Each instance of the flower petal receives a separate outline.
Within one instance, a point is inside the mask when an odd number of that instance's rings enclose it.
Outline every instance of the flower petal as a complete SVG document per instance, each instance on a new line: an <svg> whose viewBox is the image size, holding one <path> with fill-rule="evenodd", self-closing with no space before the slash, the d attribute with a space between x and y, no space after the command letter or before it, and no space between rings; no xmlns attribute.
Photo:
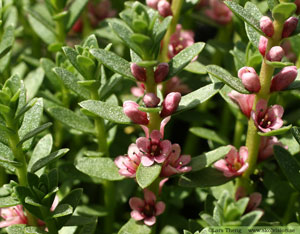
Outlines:
<svg viewBox="0 0 300 234"><path fill-rule="evenodd" d="M155 224L156 222L156 218L157 217L153 216L152 217L144 219L144 223L148 226L151 226Z"/></svg>
<svg viewBox="0 0 300 234"><path fill-rule="evenodd" d="M156 198L155 194L151 191L147 189L144 189L144 197L145 201L147 204L152 205L154 206L156 199Z"/></svg>
<svg viewBox="0 0 300 234"><path fill-rule="evenodd" d="M140 137L136 140L136 144L139 150L143 152L149 152L150 147L150 143L149 139L148 139L145 137Z"/></svg>
<svg viewBox="0 0 300 234"><path fill-rule="evenodd" d="M145 218L143 214L136 210L132 210L134 211L131 211L131 217L137 221L143 220Z"/></svg>
<svg viewBox="0 0 300 234"><path fill-rule="evenodd" d="M163 213L165 209L165 203L161 201L160 201L156 203L155 208L156 210L155 215L157 216Z"/></svg>
<svg viewBox="0 0 300 234"><path fill-rule="evenodd" d="M147 167L153 165L154 161L154 159L153 158L149 158L148 156L143 155L141 158L141 162L143 166Z"/></svg>
<svg viewBox="0 0 300 234"><path fill-rule="evenodd" d="M143 200L140 198L136 197L132 197L131 199L130 197L129 204L131 208L131 209L135 210L140 211L144 208L145 204L144 200Z"/></svg>

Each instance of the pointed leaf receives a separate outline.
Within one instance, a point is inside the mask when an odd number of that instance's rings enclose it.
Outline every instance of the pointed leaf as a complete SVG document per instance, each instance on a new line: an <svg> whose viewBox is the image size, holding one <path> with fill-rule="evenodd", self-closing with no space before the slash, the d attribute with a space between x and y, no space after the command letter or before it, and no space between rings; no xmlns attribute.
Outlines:
<svg viewBox="0 0 300 234"><path fill-rule="evenodd" d="M151 228L148 226L140 222L138 222L131 218L126 224L122 226L123 227L119 230L118 234L127 234L136 233L151 234Z"/></svg>
<svg viewBox="0 0 300 234"><path fill-rule="evenodd" d="M197 61L194 61L187 65L184 69L185 70L192 73L197 74L205 74L207 73L206 68L204 65Z"/></svg>
<svg viewBox="0 0 300 234"><path fill-rule="evenodd" d="M69 15L68 20L66 24L66 30L69 31L73 26L79 17L82 11L83 11L85 7L88 2L88 0L76 0L74 1L73 1L71 6L68 11L69 13Z"/></svg>
<svg viewBox="0 0 300 234"><path fill-rule="evenodd" d="M42 58L40 61L41 66L43 69L45 73L46 78L49 80L52 85L56 90L60 90L62 85L62 80L59 78L57 76L54 72L53 70L56 66L56 64L49 59L47 58Z"/></svg>
<svg viewBox="0 0 300 234"><path fill-rule="evenodd" d="M24 81L24 83L27 93L27 100L31 100L37 93L43 81L44 77L45 74L43 69L40 67L35 70L29 73L26 77Z"/></svg>
<svg viewBox="0 0 300 234"><path fill-rule="evenodd" d="M23 137L17 145L17 147L21 145L26 141L40 133L43 132L43 131L53 125L51 124L53 123L48 123L44 124L29 132Z"/></svg>
<svg viewBox="0 0 300 234"><path fill-rule="evenodd" d="M123 109L122 107L110 104L105 102L92 100L88 100L80 103L79 104L82 108L104 119L106 119L112 122L122 124L130 124L131 120L124 114Z"/></svg>
<svg viewBox="0 0 300 234"><path fill-rule="evenodd" d="M298 127L293 127L292 130L291 130L294 137L299 144L300 144L300 128Z"/></svg>
<svg viewBox="0 0 300 234"><path fill-rule="evenodd" d="M292 125L287 125L289 126L282 127L278 129L263 133L264 132L259 132L257 133L261 136L273 136L280 135L284 134L292 128Z"/></svg>
<svg viewBox="0 0 300 234"><path fill-rule="evenodd" d="M259 220L262 216L263 215L263 211L255 210L257 211L253 211L241 217L241 226L245 226L250 227L254 226Z"/></svg>
<svg viewBox="0 0 300 234"><path fill-rule="evenodd" d="M71 206L67 204L61 204L57 206L53 212L52 217L55 218L61 217L65 216L70 215L73 213L73 209L72 206Z"/></svg>
<svg viewBox="0 0 300 234"><path fill-rule="evenodd" d="M136 173L136 178L137 182L141 188L145 188L152 184L158 177L160 174L162 166L159 164L155 164L151 166L147 167L146 167L141 164L140 164Z"/></svg>
<svg viewBox="0 0 300 234"><path fill-rule="evenodd" d="M1 58L7 54L11 49L13 45L14 41L14 27L11 25L4 29L4 30L3 34L1 38L0 47L0 58Z"/></svg>
<svg viewBox="0 0 300 234"><path fill-rule="evenodd" d="M74 49L66 46L62 48L66 56L76 70L77 70L84 78L86 74L84 70L78 62L77 57L80 56L82 56ZM77 80L79 80L78 78Z"/></svg>
<svg viewBox="0 0 300 234"><path fill-rule="evenodd" d="M160 45L160 43L164 36L172 20L172 16L167 16L169 17L164 18L162 22L161 22L157 28L153 28L155 29L157 30L153 30L153 34L154 42L155 45Z"/></svg>

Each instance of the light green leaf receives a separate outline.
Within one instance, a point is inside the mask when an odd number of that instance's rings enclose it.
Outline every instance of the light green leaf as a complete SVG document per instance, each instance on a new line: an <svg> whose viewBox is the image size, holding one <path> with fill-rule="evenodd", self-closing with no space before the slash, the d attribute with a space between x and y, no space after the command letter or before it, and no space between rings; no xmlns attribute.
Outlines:
<svg viewBox="0 0 300 234"><path fill-rule="evenodd" d="M104 100L111 95L114 89L119 83L122 79L122 78L123 77L118 74L114 74L113 76L109 78L109 79L105 84L100 87L100 100Z"/></svg>
<svg viewBox="0 0 300 234"><path fill-rule="evenodd" d="M82 70L82 68L78 62L77 57L81 55L74 49L66 46L67 47L63 47L62 49L64 52L66 56L76 70L77 70L84 78L86 73L85 72L83 68Z"/></svg>
<svg viewBox="0 0 300 234"><path fill-rule="evenodd" d="M158 177L160 174L162 167L160 164L153 164L152 166L146 167L142 165L144 164L140 164L136 173L136 178L137 182L141 188L145 188L152 184Z"/></svg>
<svg viewBox="0 0 300 234"><path fill-rule="evenodd" d="M7 54L9 52L13 45L14 41L14 27L12 26L7 26L9 27L5 28L1 39L0 46L0 58L1 58Z"/></svg>
<svg viewBox="0 0 300 234"><path fill-rule="evenodd" d="M4 208L18 205L21 203L14 197L12 196L6 196L4 197L0 197L0 208Z"/></svg>
<svg viewBox="0 0 300 234"><path fill-rule="evenodd" d="M65 155L69 150L70 149L61 149L57 151L52 153L45 157L41 158L34 163L31 168L31 172L33 173L37 171L50 163L54 162L55 161Z"/></svg>
<svg viewBox="0 0 300 234"><path fill-rule="evenodd" d="M10 234L25 234L25 229L26 225L24 224L18 224L16 225L12 225L7 228L7 233Z"/></svg>
<svg viewBox="0 0 300 234"><path fill-rule="evenodd" d="M80 115L66 108L58 106L55 107L52 107L47 110L50 115L57 120L61 122L66 126L71 128L76 129L85 133L95 133L94 126L91 122L86 116L82 115Z"/></svg>
<svg viewBox="0 0 300 234"><path fill-rule="evenodd" d="M160 46L160 43L164 36L172 20L172 16L167 16L169 17L164 18L160 24L159 24L157 28L154 28L153 33L153 35L152 35L154 39L154 45L156 45Z"/></svg>
<svg viewBox="0 0 300 234"><path fill-rule="evenodd" d="M80 103L79 104L82 108L92 113L93 114L105 119L109 120L109 121L121 124L130 124L131 120L124 114L123 109L122 107L110 104L105 102L92 100L88 100Z"/></svg>
<svg viewBox="0 0 300 234"><path fill-rule="evenodd" d="M114 162L111 158L99 157L95 158L83 157L76 161L75 165L78 170L92 177L113 181L118 180L122 180L124 177L119 174L118 169Z"/></svg>
<svg viewBox="0 0 300 234"><path fill-rule="evenodd" d="M81 13L84 9L88 1L89 0L74 0L72 4L68 11L69 13L68 22L67 20L66 27L67 31L68 31L72 28L76 21L79 17Z"/></svg>
<svg viewBox="0 0 300 234"><path fill-rule="evenodd" d="M135 233L146 234L151 234L151 229L150 227L146 225L141 223L142 222L138 222L131 218L126 224L122 226L123 227L119 230L118 234L131 234Z"/></svg>
<svg viewBox="0 0 300 234"><path fill-rule="evenodd" d="M0 163L10 164L11 166L16 167L22 167L23 165L22 163L12 160L9 159L5 157L0 156Z"/></svg>
<svg viewBox="0 0 300 234"><path fill-rule="evenodd" d="M24 234L48 234L48 232L47 232L43 230L42 231L40 227L28 226L30 227L26 227L25 230Z"/></svg>
<svg viewBox="0 0 300 234"><path fill-rule="evenodd" d="M27 100L31 100L37 93L43 81L44 77L45 74L43 69L40 67L35 70L29 73L26 77L24 81L24 84L27 91Z"/></svg>
<svg viewBox="0 0 300 234"><path fill-rule="evenodd" d="M197 61L194 61L187 65L184 69L185 70L192 73L197 74L205 74L207 73L206 68L204 65Z"/></svg>
<svg viewBox="0 0 300 234"><path fill-rule="evenodd" d="M201 127L193 127L188 130L191 132L195 135L208 140L211 140L220 144L224 145L228 144L228 140L224 137L217 133L216 131L209 129Z"/></svg>
<svg viewBox="0 0 300 234"><path fill-rule="evenodd" d="M259 220L262 216L264 212L259 210L254 210L256 211L253 211L241 217L241 226L253 227Z"/></svg>
<svg viewBox="0 0 300 234"><path fill-rule="evenodd" d="M56 64L54 62L47 58L42 58L40 61L41 66L43 69L45 73L46 78L48 78L48 79L52 85L56 90L60 90L62 85L62 80L59 78L57 76L54 72L53 70L56 66Z"/></svg>
<svg viewBox="0 0 300 234"><path fill-rule="evenodd" d="M293 66L294 64L295 63L287 62L277 62L275 61L273 62L266 60L266 63L271 66L275 68L282 68L288 66Z"/></svg>
<svg viewBox="0 0 300 234"><path fill-rule="evenodd" d="M244 85L242 83L241 79L234 77L227 71L224 69L218 66L214 65L210 65L206 66L208 72L210 76L212 76L220 80L229 86L233 89L239 92L240 93L247 94L251 93L249 91L245 89Z"/></svg>
<svg viewBox="0 0 300 234"><path fill-rule="evenodd" d="M282 127L278 129L267 132L259 132L257 133L261 136L274 136L284 134L292 128L292 125L287 125L289 126Z"/></svg>
<svg viewBox="0 0 300 234"><path fill-rule="evenodd" d="M281 3L275 6L272 11L273 18L282 23L291 16L292 16L295 11L296 11L297 7L294 3L281 2Z"/></svg>
<svg viewBox="0 0 300 234"><path fill-rule="evenodd" d="M17 145L17 147L22 145L23 143L40 133L43 132L43 131L53 125L52 124L52 123L49 122L49 123L44 124L29 132L23 137Z"/></svg>

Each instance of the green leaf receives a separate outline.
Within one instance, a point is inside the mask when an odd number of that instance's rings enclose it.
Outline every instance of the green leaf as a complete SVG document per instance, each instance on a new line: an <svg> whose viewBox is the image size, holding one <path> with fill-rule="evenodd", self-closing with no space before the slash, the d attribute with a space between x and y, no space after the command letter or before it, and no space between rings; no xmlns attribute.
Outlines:
<svg viewBox="0 0 300 234"><path fill-rule="evenodd" d="M95 34L91 34L93 35L88 36L83 43L83 47L94 48L99 48L97 37L96 38Z"/></svg>
<svg viewBox="0 0 300 234"><path fill-rule="evenodd" d="M12 225L8 227L7 228L7 233L10 234L25 234L25 229L26 225L24 224L18 224L16 225Z"/></svg>
<svg viewBox="0 0 300 234"><path fill-rule="evenodd" d="M200 155L201 156L192 157L192 159L189 165L190 166L192 167L192 171L198 171L210 166L212 164L222 158L230 151L231 147L229 146L223 146L216 149Z"/></svg>
<svg viewBox="0 0 300 234"><path fill-rule="evenodd" d="M63 47L62 49L64 52L66 56L73 66L82 76L86 78L86 72L79 63L77 58L81 55L74 49L66 46L67 47ZM78 78L77 80L79 80Z"/></svg>
<svg viewBox="0 0 300 234"><path fill-rule="evenodd" d="M285 149L277 145L276 144L273 148L275 157L280 167L284 174L294 187L299 191L300 191L300 166L297 160Z"/></svg>
<svg viewBox="0 0 300 234"><path fill-rule="evenodd" d="M66 26L66 30L68 31L72 28L76 21L79 17L81 13L84 9L88 1L89 0L74 0L72 4L68 11L69 13L68 22L67 20Z"/></svg>
<svg viewBox="0 0 300 234"><path fill-rule="evenodd" d="M300 145L300 128L298 127L293 127L291 130L292 133L294 137Z"/></svg>
<svg viewBox="0 0 300 234"><path fill-rule="evenodd" d="M279 4L278 0L267 0L268 5L271 11L272 10L273 10L274 7L278 4Z"/></svg>
<svg viewBox="0 0 300 234"><path fill-rule="evenodd" d="M161 22L157 28L154 28L153 33L154 42L153 44L157 46L160 46L160 43L164 36L172 20L172 16L167 16L169 17L164 18L162 22Z"/></svg>
<svg viewBox="0 0 300 234"><path fill-rule="evenodd" d="M295 11L296 11L297 7L294 3L290 3L282 2L281 3L275 6L272 11L272 15L274 19L282 23L291 16L292 16Z"/></svg>
<svg viewBox="0 0 300 234"><path fill-rule="evenodd" d="M24 234L47 234L49 233L43 230L39 227L29 226L31 227L26 227L25 230Z"/></svg>
<svg viewBox="0 0 300 234"><path fill-rule="evenodd" d="M52 107L47 110L50 115L55 119L61 122L66 126L71 128L76 129L85 133L95 133L94 126L91 122L86 116L82 115L80 115L66 108L58 106L55 107Z"/></svg>
<svg viewBox="0 0 300 234"><path fill-rule="evenodd" d="M51 134L48 134L39 140L34 149L29 161L28 166L28 171L31 171L32 166L40 159L45 157L50 154L52 149L53 143L53 139Z"/></svg>
<svg viewBox="0 0 300 234"><path fill-rule="evenodd" d="M193 127L188 130L195 135L208 140L211 140L218 143L222 145L224 145L228 144L228 140L224 137L217 133L216 131L209 129L201 127Z"/></svg>
<svg viewBox="0 0 300 234"><path fill-rule="evenodd" d="M114 89L119 83L122 79L122 76L118 75L120 74L115 74L111 77L110 77L108 81L104 83L105 84L100 87L100 100L104 100L109 97L112 93Z"/></svg>
<svg viewBox="0 0 300 234"><path fill-rule="evenodd" d="M45 74L43 69L39 67L35 70L29 73L26 77L24 81L24 84L27 91L27 100L31 100L37 93L43 81L44 77Z"/></svg>
<svg viewBox="0 0 300 234"><path fill-rule="evenodd" d="M150 227L146 225L141 222L138 222L131 218L126 224L122 226L123 227L119 230L118 234L130 234L134 233L147 234L151 234L151 229Z"/></svg>
<svg viewBox="0 0 300 234"><path fill-rule="evenodd" d="M49 22L42 16L38 13L35 11L28 9L27 8L29 24L31 25L31 27L34 31L45 43L49 45L54 43L55 41L56 43L56 36L54 30L54 26Z"/></svg>
<svg viewBox="0 0 300 234"><path fill-rule="evenodd" d="M188 173L182 176L181 177L179 181L179 185L185 187L199 187L204 188L208 187L217 186L224 184L233 179L233 178L224 177L223 172L217 170L213 168L206 168L199 171Z"/></svg>
<svg viewBox="0 0 300 234"><path fill-rule="evenodd" d="M169 71L168 75L166 79L170 78L174 76L184 69L196 56L198 56L203 49L205 45L205 43L200 42L193 44L193 45L186 48L179 53L175 56L168 62L169 66Z"/></svg>
<svg viewBox="0 0 300 234"><path fill-rule="evenodd" d="M185 70L192 73L197 74L205 74L207 73L206 68L204 65L197 61L194 61L187 65L184 69Z"/></svg>
<svg viewBox="0 0 300 234"><path fill-rule="evenodd" d="M220 83L210 84L205 86L186 95L182 97L178 107L176 113L183 111L185 111L193 108L206 101L212 97L217 93L219 92L219 91L224 85L223 83L219 82Z"/></svg>
<svg viewBox="0 0 300 234"><path fill-rule="evenodd" d="M233 89L239 92L240 93L247 94L251 93L249 91L245 89L244 85L242 83L241 79L234 77L227 71L224 69L218 66L214 65L209 65L207 66L206 67L207 71L209 74L209 75L214 77L220 80L226 84Z"/></svg>
<svg viewBox="0 0 300 234"><path fill-rule="evenodd" d="M105 102L92 100L88 100L86 101L80 102L79 104L83 109L88 111L95 115L96 115L104 119L106 119L112 122L122 124L130 124L131 120L124 114L123 109L122 107L110 104Z"/></svg>
<svg viewBox="0 0 300 234"><path fill-rule="evenodd" d="M85 88L79 85L77 82L80 81L79 78L69 71L62 68L56 67L55 69L54 67L54 72L61 78L66 87L70 89L80 96L85 99L87 99L91 96L90 95L89 91Z"/></svg>
<svg viewBox="0 0 300 234"><path fill-rule="evenodd" d="M29 132L24 136L23 137L17 145L17 147L20 146L26 141L40 133L43 132L43 131L53 125L52 124L52 123L49 122L49 123L44 124Z"/></svg>
<svg viewBox="0 0 300 234"><path fill-rule="evenodd" d="M69 150L70 149L61 149L57 151L50 154L45 157L42 158L38 160L33 164L31 168L31 172L33 173L37 171L50 163L54 162L55 161L65 155Z"/></svg>
<svg viewBox="0 0 300 234"><path fill-rule="evenodd" d="M140 164L136 173L136 178L137 182L141 188L145 188L152 184L158 177L160 174L162 167L160 164L153 164L152 166L146 167L142 165L144 164Z"/></svg>
<svg viewBox="0 0 300 234"><path fill-rule="evenodd" d="M204 213L200 215L201 219L202 219L210 226L218 226L218 224L211 215Z"/></svg>
<svg viewBox="0 0 300 234"><path fill-rule="evenodd" d="M3 197L0 197L0 208L3 208L15 206L20 204L20 200L19 202L15 197L11 196L7 196Z"/></svg>
<svg viewBox="0 0 300 234"><path fill-rule="evenodd" d="M255 210L257 211L253 211L241 217L241 226L253 227L259 220L262 216L264 212L259 210Z"/></svg>
<svg viewBox="0 0 300 234"><path fill-rule="evenodd" d="M33 99L28 103L21 108L22 109L17 110L17 111L15 115L15 119L19 119L21 117L35 105L38 99L36 98Z"/></svg>
<svg viewBox="0 0 300 234"><path fill-rule="evenodd" d="M14 27L10 25L6 28L4 30L3 34L1 38L0 47L0 58L1 58L7 54L11 49L14 43Z"/></svg>
<svg viewBox="0 0 300 234"><path fill-rule="evenodd" d="M287 62L273 62L266 60L266 63L271 66L275 68L282 68L288 66L293 66L294 64L295 63Z"/></svg>
<svg viewBox="0 0 300 234"><path fill-rule="evenodd" d="M103 157L95 158L81 157L83 158L78 159L75 164L77 169L82 172L92 177L113 181L118 180L122 180L124 177L119 174L118 169L114 162L111 158L107 158Z"/></svg>
<svg viewBox="0 0 300 234"><path fill-rule="evenodd" d="M39 125L41 121L43 112L43 99L39 97L35 104L30 110L25 113L23 121L21 126L19 130L19 134L21 140L22 139L30 132L37 128L38 128ZM30 147L33 139L29 139L26 143L23 144L23 150L28 150Z"/></svg>
<svg viewBox="0 0 300 234"><path fill-rule="evenodd" d="M91 48L90 53L105 66L107 67L111 70L125 77L133 80L136 81L135 77L132 75L130 67L130 63L126 60L120 57L114 53L112 52L101 49L92 49Z"/></svg>
<svg viewBox="0 0 300 234"><path fill-rule="evenodd" d="M62 80L59 78L57 76L54 72L53 70L56 66L56 64L49 59L47 58L42 58L40 61L41 66L44 70L46 78L47 78L55 89L56 90L60 90L62 86Z"/></svg>
<svg viewBox="0 0 300 234"><path fill-rule="evenodd" d="M61 217L65 216L70 215L73 213L73 210L72 206L71 206L67 204L59 204L61 205L57 206L53 212L52 217L55 218Z"/></svg>
<svg viewBox="0 0 300 234"><path fill-rule="evenodd" d="M247 35L251 43L257 48L258 48L260 38L260 34L251 26L247 23L245 21L245 27ZM250 11L255 18L259 21L263 16L259 9L258 8L255 4L249 1L247 1L245 5L245 10Z"/></svg>
<svg viewBox="0 0 300 234"><path fill-rule="evenodd" d="M280 135L284 134L292 128L292 125L287 125L289 126L282 127L278 129L267 132L259 132L257 133L261 136L273 136Z"/></svg>
<svg viewBox="0 0 300 234"><path fill-rule="evenodd" d="M0 163L10 164L11 165L15 167L22 167L23 165L22 163L12 160L8 159L5 157L0 156Z"/></svg>
<svg viewBox="0 0 300 234"><path fill-rule="evenodd" d="M224 2L239 18L248 24L252 27L260 34L264 36L266 35L261 31L259 21L260 20L256 18L256 9L245 9L237 3L232 1L224 1Z"/></svg>

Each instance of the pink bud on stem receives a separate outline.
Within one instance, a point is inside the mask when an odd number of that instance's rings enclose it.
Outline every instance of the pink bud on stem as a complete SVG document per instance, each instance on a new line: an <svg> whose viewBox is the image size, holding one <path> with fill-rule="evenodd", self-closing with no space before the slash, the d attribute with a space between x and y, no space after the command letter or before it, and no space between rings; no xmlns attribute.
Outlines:
<svg viewBox="0 0 300 234"><path fill-rule="evenodd" d="M286 88L296 79L297 75L297 67L295 66L287 66L289 67L284 67L279 73L274 76L271 82L270 92L276 91L280 91Z"/></svg>
<svg viewBox="0 0 300 234"><path fill-rule="evenodd" d="M263 55L261 56L265 56L267 46L268 42L268 39L265 37L261 36L259 42L259 52Z"/></svg>
<svg viewBox="0 0 300 234"><path fill-rule="evenodd" d="M159 104L160 100L154 93L147 93L143 98L143 102L145 103L146 107L155 107Z"/></svg>
<svg viewBox="0 0 300 234"><path fill-rule="evenodd" d="M268 17L267 16L263 16L260 20L260 27L262 31L267 35L265 36L272 37L274 33L274 28L272 20Z"/></svg>
<svg viewBox="0 0 300 234"><path fill-rule="evenodd" d="M181 94L178 92L172 92L168 94L162 104L162 110L160 114L161 117L164 118L171 115L177 110L179 103L181 99Z"/></svg>
<svg viewBox="0 0 300 234"><path fill-rule="evenodd" d="M133 123L144 125L146 125L150 122L149 121L147 117L147 113L143 112L138 109L139 105L135 102L131 101L125 101L123 104L123 110L126 115L131 119Z"/></svg>
<svg viewBox="0 0 300 234"><path fill-rule="evenodd" d="M272 61L279 61L277 62L281 61L281 60L285 54L283 48L280 46L275 46L271 48L268 52L266 56L267 60Z"/></svg>
<svg viewBox="0 0 300 234"><path fill-rule="evenodd" d="M132 63L130 67L131 69L131 71L133 75L137 80L141 82L145 82L147 77L146 74L146 69L137 65L136 63Z"/></svg>
<svg viewBox="0 0 300 234"><path fill-rule="evenodd" d="M160 63L157 67L154 73L154 78L156 83L160 83L165 80L165 79L169 72L169 67L168 63Z"/></svg>
<svg viewBox="0 0 300 234"><path fill-rule="evenodd" d="M157 5L157 9L160 15L164 17L171 16L172 14L171 6L169 2L165 0L160 0Z"/></svg>
<svg viewBox="0 0 300 234"><path fill-rule="evenodd" d="M282 33L282 38L285 38L290 36L295 30L297 26L298 22L298 18L294 17L291 17L289 18L285 21Z"/></svg>
<svg viewBox="0 0 300 234"><path fill-rule="evenodd" d="M261 87L259 77L254 69L255 68L249 67L242 67L238 72L238 77L241 78L242 82L246 89L250 91L251 92L257 92L259 91Z"/></svg>

